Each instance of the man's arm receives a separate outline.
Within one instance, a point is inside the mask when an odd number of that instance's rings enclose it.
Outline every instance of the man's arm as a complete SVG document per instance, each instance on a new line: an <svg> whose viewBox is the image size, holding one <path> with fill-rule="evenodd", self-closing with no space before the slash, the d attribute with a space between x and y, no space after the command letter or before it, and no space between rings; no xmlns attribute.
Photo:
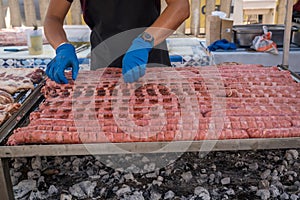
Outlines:
<svg viewBox="0 0 300 200"><path fill-rule="evenodd" d="M67 40L67 39L65 31L64 32L63 26L64 20L69 9L70 9L71 3L66 0L51 0L49 4L48 10L46 14L44 25L44 29L45 35L47 39L53 48L55 49L61 44L68 41Z"/></svg>
<svg viewBox="0 0 300 200"><path fill-rule="evenodd" d="M146 71L146 66L148 59L149 53L154 46L159 44L175 31L180 25L183 21L189 17L189 0L166 0L167 8L163 12L151 26L144 31L148 33L153 36L154 42L150 37L146 35L140 36L133 40L131 47L127 51L123 59L122 64L122 71L123 77L125 82L130 83L137 81L141 77L145 75Z"/></svg>
<svg viewBox="0 0 300 200"><path fill-rule="evenodd" d="M46 73L49 78L57 83L69 83L65 75L65 70L70 67L72 67L72 79L75 80L77 76L79 69L79 65L77 57L74 46L68 43L62 44L67 41L66 33L63 28L63 24L65 17L67 13L70 8L71 3L66 0L51 0L48 9L45 20L44 27L45 34L49 42L56 51L56 55L54 59L53 58L49 64L48 62L47 66Z"/></svg>
<svg viewBox="0 0 300 200"><path fill-rule="evenodd" d="M167 6L166 8L159 17L152 25L152 26L147 29L146 30L147 33L151 34L154 38L154 45L156 45L160 43L170 35L179 27L182 22L188 18L190 14L190 10L189 1L187 0L166 0ZM162 29L157 29L160 28Z"/></svg>

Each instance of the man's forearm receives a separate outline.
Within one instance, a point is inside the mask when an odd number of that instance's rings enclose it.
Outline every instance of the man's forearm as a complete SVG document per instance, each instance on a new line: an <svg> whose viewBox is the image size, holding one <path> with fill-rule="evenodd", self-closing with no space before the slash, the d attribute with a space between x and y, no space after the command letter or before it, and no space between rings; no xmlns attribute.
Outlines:
<svg viewBox="0 0 300 200"><path fill-rule="evenodd" d="M56 49L61 43L66 42L67 42L67 39L66 34L63 28L63 25L65 17L69 9L70 9L71 3L65 0L50 0L46 16L45 15L44 29L47 39L54 49Z"/></svg>
<svg viewBox="0 0 300 200"><path fill-rule="evenodd" d="M45 21L44 25L44 29L46 37L48 41L55 50L61 43L66 42L68 41L66 35L66 34L61 23L60 24L59 20L48 18Z"/></svg>
<svg viewBox="0 0 300 200"><path fill-rule="evenodd" d="M188 0L166 0L166 1L168 5L161 15L159 17L152 25L152 26L146 29L146 32L150 33L154 38L154 45L156 45L160 43L164 40L176 30L180 25L185 20L189 17L190 11L189 4Z"/></svg>

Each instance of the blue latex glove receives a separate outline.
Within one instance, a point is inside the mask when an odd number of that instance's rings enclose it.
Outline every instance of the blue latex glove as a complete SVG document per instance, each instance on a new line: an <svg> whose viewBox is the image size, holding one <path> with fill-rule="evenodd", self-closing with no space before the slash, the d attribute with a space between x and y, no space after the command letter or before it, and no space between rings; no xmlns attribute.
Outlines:
<svg viewBox="0 0 300 200"><path fill-rule="evenodd" d="M131 83L136 81L141 77L145 75L146 71L146 65L148 61L149 53L154 45L150 42L148 42L139 37L135 38L137 39L134 39L131 46L126 53L123 59L122 64L122 72L124 80L127 83Z"/></svg>
<svg viewBox="0 0 300 200"><path fill-rule="evenodd" d="M51 61L47 66L46 73L49 78L57 83L64 83L64 84L68 83L68 81L64 73L65 69L72 67L72 79L75 80L77 76L79 69L79 63L76 55L74 46L70 44L66 43L59 46L56 50L56 54L55 58L51 60Z"/></svg>

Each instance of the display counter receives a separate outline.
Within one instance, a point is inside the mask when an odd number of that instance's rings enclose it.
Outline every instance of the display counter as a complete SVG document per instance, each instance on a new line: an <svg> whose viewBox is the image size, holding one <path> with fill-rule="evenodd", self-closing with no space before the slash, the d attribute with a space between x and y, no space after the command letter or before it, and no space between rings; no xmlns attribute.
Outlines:
<svg viewBox="0 0 300 200"><path fill-rule="evenodd" d="M220 51L212 52L213 57L214 55L214 60L216 64L219 64L225 62L236 62L246 64L260 64L266 66L276 66L282 64L282 61L283 53L282 49L279 49L279 53L278 55L274 55L269 53L263 52L248 51L245 49L238 49L235 51ZM289 69L294 72L299 73L300 73L299 56L300 58L300 48L295 47L291 47L289 54Z"/></svg>

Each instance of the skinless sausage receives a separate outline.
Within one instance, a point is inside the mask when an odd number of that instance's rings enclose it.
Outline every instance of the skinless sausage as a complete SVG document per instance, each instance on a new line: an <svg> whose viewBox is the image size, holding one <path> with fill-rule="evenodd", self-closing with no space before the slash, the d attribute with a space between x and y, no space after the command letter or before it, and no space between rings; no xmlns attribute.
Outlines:
<svg viewBox="0 0 300 200"><path fill-rule="evenodd" d="M158 80L151 80L146 84L139 87L135 84L116 87L121 74L121 69L111 69L100 71L104 75L101 76L97 73L85 71L79 74L78 81L63 85L47 80L46 85L42 90L47 100L41 104L38 110L33 112L30 116L30 126L16 129L8 141L8 145L43 143L62 143L125 142L147 142L185 140L223 139L281 137L295 137L300 135L300 117L297 116L300 110L300 85L291 78L289 73L280 71L276 68L265 68L260 65L217 66L217 70L207 67L198 68L194 67L169 69L150 68L146 71L157 75ZM133 134L127 133L118 126L115 120L119 118L128 119L144 132ZM182 74L186 79L180 81L175 78L166 78L164 73L169 71L176 70ZM192 116L196 108L200 111L200 116ZM218 75L222 77L220 83L212 78ZM157 109L157 105L163 106L164 114ZM66 74L71 79L71 72ZM117 112L117 116L114 116L113 110ZM91 81L87 81L85 77L89 77ZM198 120L198 128L196 125L195 120ZM126 123L125 128L131 129ZM162 118L166 123L162 125ZM210 117L223 117L214 119ZM214 120L219 123L213 124Z"/></svg>

